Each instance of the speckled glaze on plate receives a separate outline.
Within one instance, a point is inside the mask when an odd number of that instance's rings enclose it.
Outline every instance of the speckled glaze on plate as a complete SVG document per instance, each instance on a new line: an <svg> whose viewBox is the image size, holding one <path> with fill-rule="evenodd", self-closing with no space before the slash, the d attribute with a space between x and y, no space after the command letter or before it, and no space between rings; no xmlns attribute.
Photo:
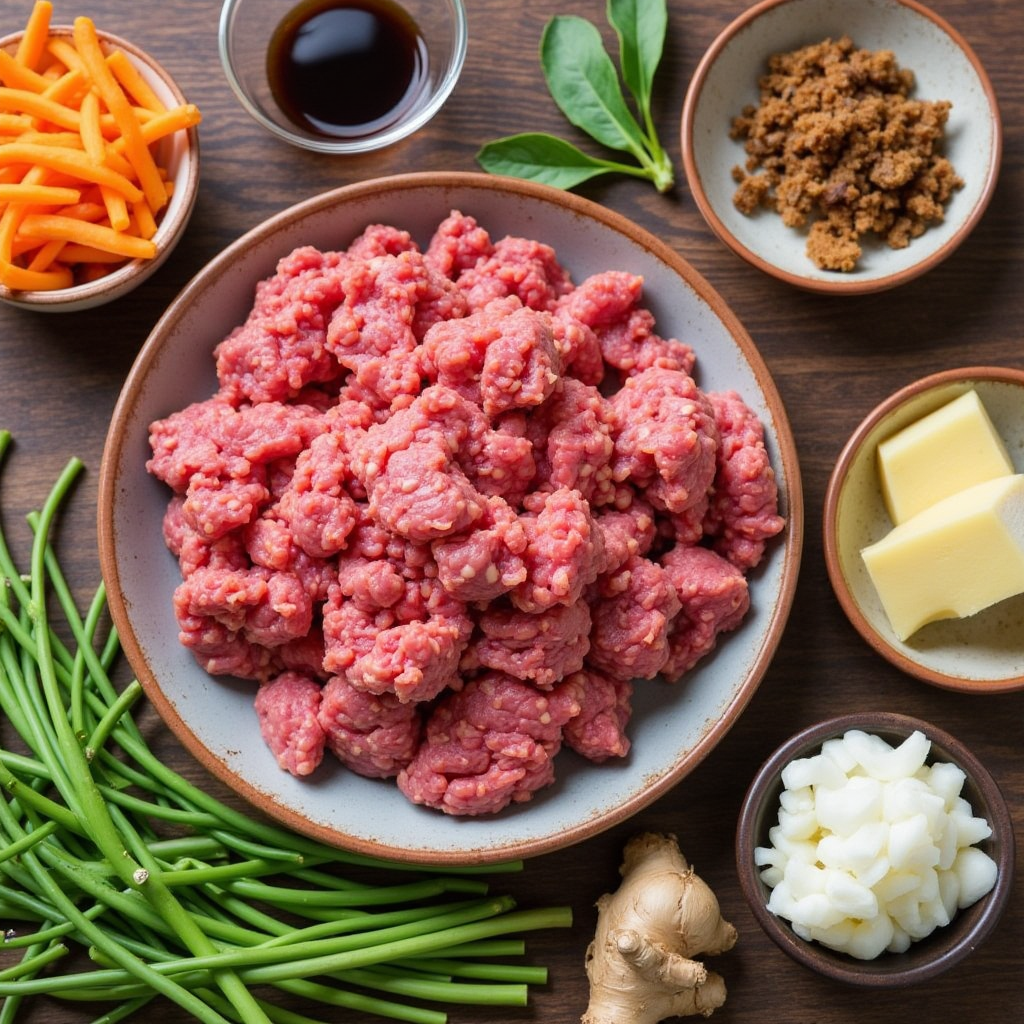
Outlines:
<svg viewBox="0 0 1024 1024"><path fill-rule="evenodd" d="M718 295L678 254L619 215L571 194L539 185L469 173L413 174L360 183L315 197L274 216L219 254L183 291L156 326L133 366L114 412L101 469L99 508L100 553L113 616L127 655L148 695L179 739L208 769L265 812L298 830L341 847L398 860L428 863L486 863L538 854L580 841L623 820L663 794L700 762L731 727L755 691L775 651L792 603L802 546L803 504L796 452L784 408L766 367L748 335ZM217 387L211 350L250 310L254 288L295 245L342 248L369 223L385 222L410 230L422 246L453 208L474 217L497 239L509 233L548 241L576 280L613 267L644 275L646 296L661 333L691 342L698 354L696 377L702 388L738 390L762 419L788 525L751 578L752 611L740 630L724 637L717 650L675 686L654 682L639 685L630 733L634 748L623 762L593 765L564 749L556 762L557 782L527 802L493 816L456 818L410 804L391 781L367 780L326 761L313 777L300 781L280 770L258 734L252 683L211 678L179 643L170 598L180 579L176 561L164 547L160 525L170 492L145 472L149 422L211 395Z"/></svg>
<svg viewBox="0 0 1024 1024"><path fill-rule="evenodd" d="M933 724L909 716L881 711L854 712L812 725L793 736L770 755L754 777L742 803L736 838L737 869L742 891L756 919L775 944L797 962L833 980L865 988L893 989L929 981L963 960L991 934L1005 910L1012 892L1015 863L1015 838L1009 809L998 784L978 758L958 739ZM814 755L825 740L842 735L853 728L872 733L896 745L917 729L932 742L927 763L946 762L959 766L967 776L961 795L969 801L975 814L988 820L993 835L977 845L997 863L998 875L993 889L973 905L958 912L949 925L937 929L902 953L885 953L872 960L859 960L797 936L788 922L766 909L770 891L754 862L754 848L769 845L768 830L777 822L782 770L793 759Z"/></svg>
<svg viewBox="0 0 1024 1024"><path fill-rule="evenodd" d="M977 391L1006 446L1017 472L1024 472L1024 370L992 367L966 367L933 374L901 389L874 409L855 431L839 457L827 487L824 516L824 542L828 572L837 597L856 629L876 651L907 673L935 686L979 694L1024 689L1024 595L1011 598L968 618L929 623L905 641L898 640L890 626L859 552L893 528L884 504L876 466L877 443L973 387Z"/></svg>
<svg viewBox="0 0 1024 1024"><path fill-rule="evenodd" d="M713 42L694 73L684 102L681 130L684 165L691 192L707 223L723 242L756 268L801 288L835 294L856 294L886 290L916 277L948 257L973 229L989 203L998 175L1002 146L1002 129L994 90L979 60L963 37L942 18L915 0L761 0L734 20ZM742 142L729 137L732 120L746 106L758 103L758 79L766 70L769 56L846 34L859 48L892 50L899 64L916 74L915 98L952 101L943 151L966 183L947 204L945 219L898 251L865 236L863 255L854 272L842 273L818 269L806 255L806 232L785 226L777 213L764 209L748 217L734 207L732 169L746 163Z"/></svg>
<svg viewBox="0 0 1024 1024"><path fill-rule="evenodd" d="M156 148L158 162L167 172L174 185L173 195L161 215L154 241L158 250L154 258L131 260L102 278L68 288L49 291L12 290L0 284L0 301L37 312L78 312L108 303L125 295L148 279L172 253L188 224L198 193L200 158L198 129L194 126L184 131L179 131L161 141ZM153 58L130 42L110 33L97 30L102 47L122 49L164 105L171 108L184 104L186 99L168 72ZM20 32L0 38L0 48L12 52L24 33ZM71 38L73 31L71 26L55 26L50 29L52 36Z"/></svg>

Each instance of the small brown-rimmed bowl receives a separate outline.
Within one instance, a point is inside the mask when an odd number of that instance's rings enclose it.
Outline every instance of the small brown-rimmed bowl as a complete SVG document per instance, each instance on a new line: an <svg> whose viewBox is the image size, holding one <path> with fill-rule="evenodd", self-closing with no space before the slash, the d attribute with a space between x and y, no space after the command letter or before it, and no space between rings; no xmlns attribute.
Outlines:
<svg viewBox="0 0 1024 1024"><path fill-rule="evenodd" d="M158 165L165 169L173 186L173 194L158 218L158 227L153 239L157 250L156 255L148 259L132 259L98 279L55 290L16 290L0 285L0 300L14 306L40 312L74 312L105 304L125 295L147 280L168 258L184 233L198 194L200 163L198 128L193 126L165 138L156 145L155 154ZM107 53L114 49L122 50L167 109L179 106L186 102L182 91L168 72L159 62L130 42L113 34L96 29L101 45ZM0 48L13 53L23 33L19 32L0 39ZM51 35L70 38L74 30L69 26L52 26Z"/></svg>
<svg viewBox="0 0 1024 1024"><path fill-rule="evenodd" d="M903 642L893 632L861 556L861 549L882 538L892 527L882 494L877 467L877 443L972 388L978 393L1018 472L1024 472L1024 370L996 367L965 367L940 372L908 384L876 406L856 429L839 456L826 489L823 519L823 540L828 573L837 598L854 627L873 649L904 672L935 686L979 695L1024 689L1024 595L1013 597L965 619L948 619L927 624Z"/></svg>
<svg viewBox="0 0 1024 1024"><path fill-rule="evenodd" d="M673 250L617 213L560 189L478 173L413 173L358 183L315 196L270 218L231 245L201 270L159 321L135 361L113 414L101 467L98 524L103 573L123 648L148 695L176 736L210 771L263 811L292 827L334 845L389 859L438 864L486 863L534 855L570 845L623 821L673 787L709 753L736 721L755 691L776 650L793 600L802 546L802 498L796 449L780 395L750 337L717 293ZM390 780L368 779L325 760L314 777L298 779L281 770L259 735L252 682L207 674L180 642L172 598L181 578L177 562L164 543L161 525L171 493L147 471L149 423L212 395L218 386L213 347L247 317L257 283L273 274L279 260L300 245L329 250L345 247L370 224L391 224L407 231L422 249L454 208L473 218L495 239L527 235L551 245L576 283L608 268L626 268L644 278L644 296L666 336L687 338L697 353L696 379L701 388L737 390L761 419L787 525L750 577L751 608L743 624L675 685L637 685L630 728L632 747L621 763L595 764L562 750L554 784L496 814L458 818L410 803Z"/></svg>
<svg viewBox="0 0 1024 1024"><path fill-rule="evenodd" d="M1015 842L1011 815L998 785L979 759L959 740L932 724L902 714L866 711L833 718L803 729L775 750L759 769L742 802L736 837L737 868L741 887L755 917L770 939L795 961L833 980L860 987L895 988L926 981L948 970L979 946L992 933L1010 897L1014 873ZM826 740L840 737L852 729L879 736L895 747L917 729L931 742L928 763L953 763L967 775L960 795L970 803L975 816L985 818L993 831L990 837L975 845L996 862L998 874L992 890L972 905L957 912L950 923L898 953L886 952L872 960L860 960L798 936L787 921L766 909L770 890L760 876L762 869L755 864L754 849L769 846L768 831L777 823L783 770L793 760L815 755Z"/></svg>
<svg viewBox="0 0 1024 1024"><path fill-rule="evenodd" d="M694 73L684 103L681 132L684 167L691 192L708 225L727 246L758 269L803 289L834 294L855 294L881 291L911 280L944 260L960 245L980 219L994 191L1001 157L1002 129L994 92L982 65L963 37L943 19L915 0L762 0L738 16L713 42ZM944 222L932 225L905 248L893 249L870 235L862 237L863 253L852 272L819 269L806 254L807 230L787 227L776 212L764 208L747 217L732 202L736 186L731 172L747 160L742 141L729 135L733 119L759 100L758 79L766 72L770 56L846 35L859 49L892 51L900 67L913 71L917 84L910 97L953 103L945 129L944 153L965 183L947 203Z"/></svg>

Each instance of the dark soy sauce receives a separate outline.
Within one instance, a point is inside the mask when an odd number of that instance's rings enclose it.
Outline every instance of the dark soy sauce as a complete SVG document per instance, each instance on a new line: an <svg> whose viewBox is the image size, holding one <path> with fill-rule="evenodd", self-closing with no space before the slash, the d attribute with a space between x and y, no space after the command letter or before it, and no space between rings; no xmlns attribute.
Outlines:
<svg viewBox="0 0 1024 1024"><path fill-rule="evenodd" d="M420 31L407 12L391 0L303 0L287 14L274 32L268 51L268 79L273 96L286 116L301 127L327 137L356 139L383 129L396 120L414 102L426 81L427 53Z"/></svg>

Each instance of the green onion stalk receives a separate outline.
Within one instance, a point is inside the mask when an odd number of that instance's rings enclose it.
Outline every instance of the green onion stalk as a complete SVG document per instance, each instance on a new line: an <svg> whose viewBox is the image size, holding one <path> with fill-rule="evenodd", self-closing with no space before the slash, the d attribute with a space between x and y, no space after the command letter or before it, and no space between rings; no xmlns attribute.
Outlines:
<svg viewBox="0 0 1024 1024"><path fill-rule="evenodd" d="M512 897L491 895L484 873L521 870L522 862L432 870L335 849L229 806L161 763L131 715L144 693L137 679L119 688L112 680L120 649L115 629L105 625L106 600L102 582L82 613L63 574L51 539L56 521L83 464L72 458L37 511L28 516L32 537L27 574L17 569L0 522L0 710L8 723L0 737L0 918L4 934L0 970L0 1024L13 1024L24 1001L40 993L96 1015L92 1024L111 1024L148 1011L155 999L169 1000L203 1024L313 1024L337 1020L338 1009L420 1024L444 1024L447 1005L526 1006L530 986L547 982L545 968L514 961L526 952L520 933L571 925L569 908L517 909ZM9 432L0 430L0 465L13 441Z"/></svg>

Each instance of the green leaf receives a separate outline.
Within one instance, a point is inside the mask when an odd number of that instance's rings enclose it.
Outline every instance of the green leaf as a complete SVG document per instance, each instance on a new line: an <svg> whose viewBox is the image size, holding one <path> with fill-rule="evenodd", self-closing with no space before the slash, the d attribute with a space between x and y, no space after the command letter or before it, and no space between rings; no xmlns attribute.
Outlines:
<svg viewBox="0 0 1024 1024"><path fill-rule="evenodd" d="M649 113L654 77L662 56L667 28L667 10L665 0L607 0L607 18L619 37L619 61L624 81L645 118Z"/></svg>
<svg viewBox="0 0 1024 1024"><path fill-rule="evenodd" d="M575 16L555 16L546 25L541 42L541 62L551 95L568 120L608 148L630 152L643 164L649 164L644 134L625 101L615 68L596 27L585 19Z"/></svg>
<svg viewBox="0 0 1024 1024"><path fill-rule="evenodd" d="M600 175L613 172L646 176L642 169L591 157L569 142L545 133L522 133L493 141L483 146L477 154L477 161L487 172L536 181L563 189L569 189Z"/></svg>

